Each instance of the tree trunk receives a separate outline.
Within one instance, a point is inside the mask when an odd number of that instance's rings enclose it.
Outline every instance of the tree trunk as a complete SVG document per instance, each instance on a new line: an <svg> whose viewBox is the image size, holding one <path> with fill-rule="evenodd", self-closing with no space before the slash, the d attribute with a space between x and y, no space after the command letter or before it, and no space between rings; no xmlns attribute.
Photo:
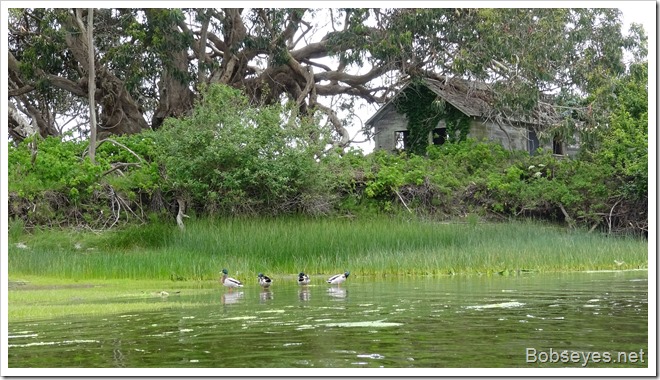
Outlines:
<svg viewBox="0 0 660 380"><path fill-rule="evenodd" d="M162 76L158 83L160 96L158 106L152 118L152 127L154 130L159 128L167 117L180 117L185 115L188 111L192 109L194 96L187 84L176 78L172 74L172 70L181 70L177 67L173 69L164 68ZM186 55L180 53L175 53L177 66L184 66L184 74L187 63Z"/></svg>
<svg viewBox="0 0 660 380"><path fill-rule="evenodd" d="M121 135L137 133L149 127L137 103L126 89L124 83L106 68L101 65L95 73L97 93L94 98L99 101L101 106L99 132L97 138L101 139L111 134ZM78 29L81 33L73 32L67 33L65 40L71 53L85 71L89 72L91 68L88 52L88 40L87 31L82 22L82 9L77 9L74 14L69 13L63 21L68 30ZM81 86L88 85L86 77Z"/></svg>
<svg viewBox="0 0 660 380"><path fill-rule="evenodd" d="M94 65L95 61L94 55L93 32L93 8L89 8L88 15L88 25L87 29L88 35L88 45L89 67L88 77L89 85L88 83L90 118L90 131L89 152L89 156L92 163L95 163L96 137L96 105L94 96L95 94L95 69Z"/></svg>
<svg viewBox="0 0 660 380"><path fill-rule="evenodd" d="M138 133L145 129L150 129L138 105L125 88L124 83L106 70L105 68L101 68L97 73L97 79L100 83L101 124L98 138L102 139L112 134L119 135Z"/></svg>
<svg viewBox="0 0 660 380"><path fill-rule="evenodd" d="M163 65L162 74L158 83L159 91L159 102L152 118L151 126L154 130L159 128L166 117L179 117L183 116L192 109L193 105L194 95L190 87L190 81L188 71L188 58L187 47L176 40L180 32L176 23L172 22L168 25L163 27L165 31L163 36L169 49L161 53ZM163 11L159 9L146 9L147 20L153 20L158 13Z"/></svg>

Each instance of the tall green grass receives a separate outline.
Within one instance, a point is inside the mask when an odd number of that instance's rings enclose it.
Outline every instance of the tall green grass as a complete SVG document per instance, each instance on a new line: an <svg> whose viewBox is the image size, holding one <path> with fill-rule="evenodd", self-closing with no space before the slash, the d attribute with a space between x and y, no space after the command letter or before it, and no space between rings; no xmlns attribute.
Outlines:
<svg viewBox="0 0 660 380"><path fill-rule="evenodd" d="M631 238L614 238L530 222L515 222L496 224L451 224L417 220L413 221L383 217L365 220L281 218L275 219L234 219L189 221L184 232L169 224L159 223L102 233L66 231L38 231L30 234L13 231L10 235L9 254L9 274L49 276L76 279L150 279L205 280L218 279L220 270L227 268L231 276L246 280L259 272L275 275L292 275L302 271L311 274L334 274L347 270L363 276L428 275L470 273L507 273L521 270L544 271L563 271L646 268L648 261L647 241ZM19 248L17 243L22 243L27 247Z"/></svg>

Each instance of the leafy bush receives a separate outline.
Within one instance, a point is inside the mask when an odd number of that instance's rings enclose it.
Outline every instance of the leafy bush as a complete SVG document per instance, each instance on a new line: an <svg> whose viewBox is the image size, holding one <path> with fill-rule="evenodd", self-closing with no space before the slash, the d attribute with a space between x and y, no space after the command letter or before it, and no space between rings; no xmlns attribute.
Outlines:
<svg viewBox="0 0 660 380"><path fill-rule="evenodd" d="M63 141L54 137L49 137L42 139L35 135L25 140L16 147L10 146L8 158L9 165L12 169L8 174L9 190L15 192L21 197L32 198L46 190L57 191L64 193L73 200L77 200L84 196L88 196L98 189L98 181L104 170L109 167L107 162L99 161L98 165L93 165L87 157L83 158L83 152L86 145L73 141Z"/></svg>
<svg viewBox="0 0 660 380"><path fill-rule="evenodd" d="M618 101L611 115L609 128L603 130L599 135L600 143L593 157L593 161L609 165L615 170L614 174L620 186L618 194L626 198L639 200L648 197L648 63L632 65L628 75L618 82L615 92Z"/></svg>
<svg viewBox="0 0 660 380"><path fill-rule="evenodd" d="M208 88L191 116L180 119L167 119L157 135L159 161L163 164L167 186L181 197L190 199L193 205L203 206L204 212L239 213L274 213L299 211L302 205L302 195L308 192L318 192L320 188L319 177L315 175L319 166L316 157L328 140L310 137L322 135L315 120L294 121L290 117L291 109L280 105L257 107L250 106L247 99L237 90L225 86L215 85Z"/></svg>

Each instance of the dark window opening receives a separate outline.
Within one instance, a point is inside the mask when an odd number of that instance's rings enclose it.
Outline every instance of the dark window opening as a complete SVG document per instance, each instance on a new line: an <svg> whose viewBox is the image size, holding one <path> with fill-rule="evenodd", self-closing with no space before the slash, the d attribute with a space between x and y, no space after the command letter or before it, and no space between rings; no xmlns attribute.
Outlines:
<svg viewBox="0 0 660 380"><path fill-rule="evenodd" d="M559 155L563 155L564 153L563 144L560 138L556 137L553 140L553 154Z"/></svg>
<svg viewBox="0 0 660 380"><path fill-rule="evenodd" d="M537 135L535 131L530 129L528 132L528 148L530 155L534 155L539 147L540 146L539 141Z"/></svg>
<svg viewBox="0 0 660 380"><path fill-rule="evenodd" d="M409 133L406 129L406 131L395 131L395 149L398 150L403 150L407 149L408 145Z"/></svg>
<svg viewBox="0 0 660 380"><path fill-rule="evenodd" d="M435 145L441 145L445 143L447 139L447 133L446 128L437 128L433 130L432 141L434 146Z"/></svg>

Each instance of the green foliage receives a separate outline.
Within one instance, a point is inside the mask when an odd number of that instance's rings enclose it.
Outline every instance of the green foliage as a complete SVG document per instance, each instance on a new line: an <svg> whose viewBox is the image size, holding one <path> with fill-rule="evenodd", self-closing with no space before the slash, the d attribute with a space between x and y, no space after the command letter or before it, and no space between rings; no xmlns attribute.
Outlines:
<svg viewBox="0 0 660 380"><path fill-rule="evenodd" d="M125 192L141 192L150 194L157 190L168 190L161 185L160 161L158 156L159 148L157 144L156 132L145 131L139 134L120 136L107 140L97 148L97 159L106 160L112 164L119 163L130 165L122 170L120 175L103 177L105 180L119 190Z"/></svg>
<svg viewBox="0 0 660 380"><path fill-rule="evenodd" d="M632 65L628 74L617 83L615 90L617 101L609 120L609 126L598 135L599 143L594 154L593 160L612 167L620 187L620 194L628 198L641 199L647 197L648 193L648 70L648 64L646 62Z"/></svg>
<svg viewBox="0 0 660 380"><path fill-rule="evenodd" d="M557 160L549 154L531 156L526 160L508 167L502 172L494 172L489 175L487 186L493 201L493 209L498 212L519 215L527 211L533 214L545 212L548 218L561 220L565 218L559 209L563 207L573 219L578 218L584 222L592 224L600 218L598 214L603 212L610 190L607 186L607 179L610 172L606 166L592 164L587 162L572 160Z"/></svg>
<svg viewBox="0 0 660 380"><path fill-rule="evenodd" d="M83 151L87 145L72 141L63 141L54 137L41 138L35 135L15 147L10 145L8 159L9 165L12 169L8 174L9 190L16 193L20 196L31 199L45 190L59 191L67 195L74 201L83 196L89 196L99 188L98 181L104 170L108 169L108 164L101 159L97 165L92 164L87 157L83 158ZM30 148L31 145L36 146L36 150Z"/></svg>
<svg viewBox="0 0 660 380"><path fill-rule="evenodd" d="M439 107L435 101L437 95L420 82L413 82L405 89L400 93L396 99L395 104L397 111L406 115L408 120L408 124L407 128L409 133L405 146L409 152L417 154L423 154L428 144L428 136L445 114L443 105Z"/></svg>
<svg viewBox="0 0 660 380"><path fill-rule="evenodd" d="M425 154L429 144L428 139L430 134L436 127L440 121L444 120L449 142L458 142L463 141L467 138L470 127L470 118L457 109L440 98L421 81L414 81L396 97L395 104L398 112L406 115L408 122L407 129L409 134L404 144L407 152L419 155Z"/></svg>
<svg viewBox="0 0 660 380"><path fill-rule="evenodd" d="M97 164L93 165L85 156L87 142L34 137L19 144L8 146L9 210L15 225L27 230L40 225L94 225L98 227L114 225L120 210L131 220L145 221L143 202L148 202L155 212L176 212L176 199L185 199L192 215L347 215L371 218L379 214L415 216L444 219L475 215L502 218L530 217L558 222L575 227L618 224L624 230L629 228L644 231L648 193L648 151L647 67L646 63L633 65L628 73L613 83L617 100L606 124L600 127L579 159L559 159L546 152L531 156L526 151L512 152L493 142L485 143L469 139L448 142L440 146L425 146L422 153L406 152L394 155L380 150L367 155L357 150L324 149L329 141L316 120L292 118L293 108L278 105L255 107L237 90L224 86L212 86L204 92L192 114L181 119L167 119L160 130L105 140L97 149ZM431 120L441 114L439 104ZM616 218L610 216L616 205ZM154 233L154 241L162 238Z"/></svg>
<svg viewBox="0 0 660 380"><path fill-rule="evenodd" d="M450 105L447 105L443 116L445 123L449 142L460 142L466 140L470 129L470 118L454 107Z"/></svg>
<svg viewBox="0 0 660 380"><path fill-rule="evenodd" d="M226 86L216 85L209 88L191 116L180 119L168 119L158 135L159 159L163 166L168 187L184 197L188 197L197 205L204 205L206 211L271 213L299 211L301 194L320 190L324 184L318 182L316 157L326 140L309 137L320 135L314 120L293 121L285 119L291 114L291 110L278 105L256 108L249 106L248 101L239 91Z"/></svg>

